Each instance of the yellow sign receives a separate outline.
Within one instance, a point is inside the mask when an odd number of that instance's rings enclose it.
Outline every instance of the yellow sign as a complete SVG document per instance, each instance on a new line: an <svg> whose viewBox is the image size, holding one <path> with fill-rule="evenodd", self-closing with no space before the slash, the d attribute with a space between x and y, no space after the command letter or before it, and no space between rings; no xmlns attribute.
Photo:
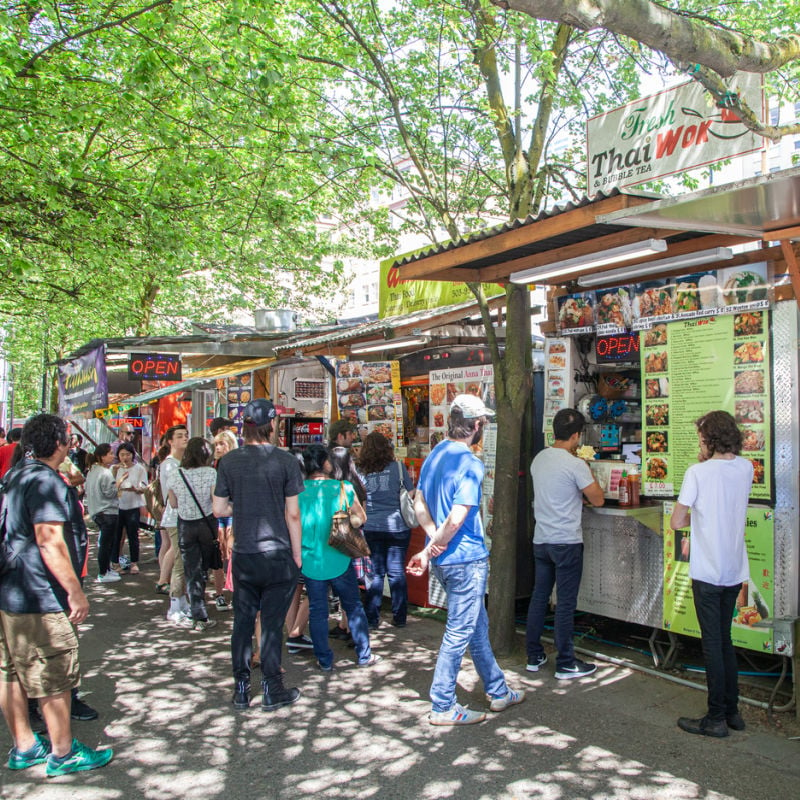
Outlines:
<svg viewBox="0 0 800 800"><path fill-rule="evenodd" d="M399 258L395 256L380 262L379 302L378 317L382 318L405 315L411 313L473 301L475 297L464 282L416 280L401 281L400 269L391 265ZM494 296L503 293L504 288L496 284L483 284L487 296Z"/></svg>

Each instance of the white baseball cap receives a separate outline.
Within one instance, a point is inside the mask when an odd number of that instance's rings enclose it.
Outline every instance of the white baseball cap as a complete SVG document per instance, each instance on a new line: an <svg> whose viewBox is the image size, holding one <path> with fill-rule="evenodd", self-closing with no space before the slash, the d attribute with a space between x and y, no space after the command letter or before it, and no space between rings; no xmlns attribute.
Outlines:
<svg viewBox="0 0 800 800"><path fill-rule="evenodd" d="M452 402L450 408L451 412L458 407L465 419L473 419L483 417L495 417L495 411L489 409L479 397L469 394L459 394Z"/></svg>

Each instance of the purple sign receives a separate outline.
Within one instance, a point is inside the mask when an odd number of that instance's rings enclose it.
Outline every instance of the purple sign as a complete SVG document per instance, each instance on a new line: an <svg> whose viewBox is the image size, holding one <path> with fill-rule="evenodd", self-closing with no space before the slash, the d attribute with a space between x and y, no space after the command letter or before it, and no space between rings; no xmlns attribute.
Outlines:
<svg viewBox="0 0 800 800"><path fill-rule="evenodd" d="M108 387L105 360L105 346L103 345L65 364L58 367L59 400L59 414L65 417L108 407Z"/></svg>

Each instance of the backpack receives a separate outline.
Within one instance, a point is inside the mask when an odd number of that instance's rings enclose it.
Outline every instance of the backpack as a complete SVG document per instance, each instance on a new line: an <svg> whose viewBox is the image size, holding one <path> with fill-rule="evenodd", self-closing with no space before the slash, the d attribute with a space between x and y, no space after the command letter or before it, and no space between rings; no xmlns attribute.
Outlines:
<svg viewBox="0 0 800 800"><path fill-rule="evenodd" d="M16 556L8 543L7 538L6 520L7 516L7 486L3 479L0 483L0 575L4 574L12 567L12 563Z"/></svg>
<svg viewBox="0 0 800 800"><path fill-rule="evenodd" d="M154 520L156 527L160 524L163 513L165 508L165 504L160 481L160 467L156 472L155 478L149 483L145 489L144 494L145 505L149 514Z"/></svg>

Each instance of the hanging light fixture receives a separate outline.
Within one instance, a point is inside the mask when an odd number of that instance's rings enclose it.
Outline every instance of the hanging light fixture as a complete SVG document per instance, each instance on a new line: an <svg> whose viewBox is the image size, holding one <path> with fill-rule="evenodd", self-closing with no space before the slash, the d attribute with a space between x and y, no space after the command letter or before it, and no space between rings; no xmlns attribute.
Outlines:
<svg viewBox="0 0 800 800"><path fill-rule="evenodd" d="M639 242L635 242L601 251L547 264L533 268L512 273L509 278L510 282L518 284L527 284L546 280L564 275L577 269L585 269L601 266L618 261L626 261L665 251L667 247L667 241L660 239L648 239Z"/></svg>

